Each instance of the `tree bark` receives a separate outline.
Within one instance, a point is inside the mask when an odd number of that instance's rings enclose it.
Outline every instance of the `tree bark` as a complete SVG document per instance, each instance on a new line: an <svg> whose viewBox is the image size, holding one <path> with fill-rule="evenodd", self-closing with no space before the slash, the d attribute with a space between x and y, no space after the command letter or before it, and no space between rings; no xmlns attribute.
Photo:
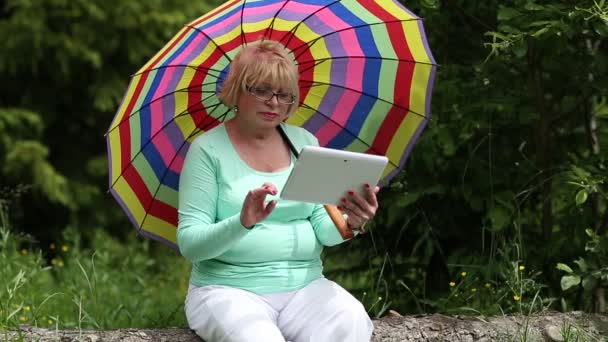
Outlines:
<svg viewBox="0 0 608 342"><path fill-rule="evenodd" d="M422 316L401 316L393 311L390 315L374 321L375 328L372 341L377 342L400 341L506 341L601 341L602 336L608 336L608 316L576 312L566 313L546 313L542 315L524 316L467 317L459 316L447 316L438 314ZM183 328L151 329L125 329L102 331L53 330L30 327L24 327L19 331L10 331L7 335L0 333L4 338L43 341L89 341L93 342L104 341L124 341L128 342L161 341L198 342L203 341L190 330Z"/></svg>

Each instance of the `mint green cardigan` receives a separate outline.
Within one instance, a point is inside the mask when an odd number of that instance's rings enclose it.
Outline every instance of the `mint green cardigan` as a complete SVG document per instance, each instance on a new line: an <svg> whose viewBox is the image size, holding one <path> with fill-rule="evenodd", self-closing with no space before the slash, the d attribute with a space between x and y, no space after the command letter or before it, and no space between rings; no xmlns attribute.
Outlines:
<svg viewBox="0 0 608 342"><path fill-rule="evenodd" d="M294 164L294 156L288 169L274 173L260 172L249 167L239 156L228 137L224 123L194 139L186 156L179 184L179 218L177 241L180 251L193 265L190 281L194 286L219 285L230 286L261 294L296 290L323 276L320 255L324 246L332 246L344 241L327 214L323 206L280 199L279 195ZM262 186L266 182L272 182L278 189L277 196L268 196L267 200L277 199L277 205L269 217L248 230L240 224L240 213L243 201L249 190ZM285 131L298 150L307 145L318 145L317 139L304 128L283 124Z"/></svg>

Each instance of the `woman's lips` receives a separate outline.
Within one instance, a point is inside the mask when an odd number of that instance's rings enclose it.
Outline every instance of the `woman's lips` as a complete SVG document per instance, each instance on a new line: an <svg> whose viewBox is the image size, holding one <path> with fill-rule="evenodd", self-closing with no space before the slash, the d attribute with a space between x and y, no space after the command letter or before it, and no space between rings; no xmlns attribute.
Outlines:
<svg viewBox="0 0 608 342"><path fill-rule="evenodd" d="M277 113L269 112L261 112L262 115L266 118L273 119L279 116Z"/></svg>

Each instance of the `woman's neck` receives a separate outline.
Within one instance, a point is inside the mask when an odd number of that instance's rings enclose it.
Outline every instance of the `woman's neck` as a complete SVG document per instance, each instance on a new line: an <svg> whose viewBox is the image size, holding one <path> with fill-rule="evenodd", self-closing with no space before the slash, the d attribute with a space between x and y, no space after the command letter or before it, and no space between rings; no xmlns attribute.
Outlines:
<svg viewBox="0 0 608 342"><path fill-rule="evenodd" d="M235 138L239 140L255 144L265 143L274 139L275 139L277 131L276 128L260 129L252 126L242 120L238 120L237 118L233 118L225 122L225 125Z"/></svg>

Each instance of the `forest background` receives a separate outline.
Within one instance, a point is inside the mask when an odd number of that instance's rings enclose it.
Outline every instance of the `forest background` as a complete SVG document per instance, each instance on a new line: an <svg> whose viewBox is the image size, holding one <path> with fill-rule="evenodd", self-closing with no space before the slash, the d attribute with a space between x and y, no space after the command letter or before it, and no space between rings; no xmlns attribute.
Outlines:
<svg viewBox="0 0 608 342"><path fill-rule="evenodd" d="M323 253L327 277L342 284L364 303L371 316L380 317L392 309L403 314L440 312L451 314L499 314L581 310L605 313L605 289L608 284L608 43L608 4L603 0L556 1L528 0L496 1L426 0L402 2L423 19L429 44L439 65L433 95L431 122L416 145L404 169L379 195L381 207L368 235ZM190 265L164 245L139 237L108 191L108 165L104 135L133 74L186 23L218 5L222 1L150 0L5 0L0 2L0 329L5 330L24 324L61 328L97 328L186 326L182 305L187 288Z"/></svg>

